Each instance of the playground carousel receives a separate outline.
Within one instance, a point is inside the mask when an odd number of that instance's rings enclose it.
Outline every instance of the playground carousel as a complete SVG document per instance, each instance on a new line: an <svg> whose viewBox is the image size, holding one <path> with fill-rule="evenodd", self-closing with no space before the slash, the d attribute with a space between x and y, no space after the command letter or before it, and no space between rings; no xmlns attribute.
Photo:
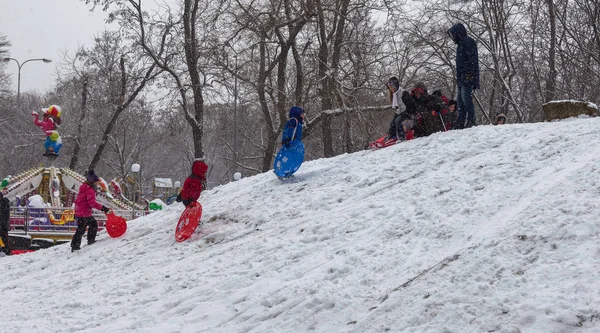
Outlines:
<svg viewBox="0 0 600 333"><path fill-rule="evenodd" d="M15 176L10 176L4 179L0 185L0 189L10 201L11 205L10 233L11 243L19 247L27 247L26 245L18 246L21 241L31 246L41 248L48 247L67 240L71 238L76 229L74 218L74 202L80 186L85 180L83 176L67 168L59 168L51 166L31 169ZM100 184L97 189L97 201L128 220L147 211L142 207L131 202L122 195L119 184L115 180L111 180L111 186L101 178ZM104 225L105 215L100 213L96 216L101 230Z"/></svg>

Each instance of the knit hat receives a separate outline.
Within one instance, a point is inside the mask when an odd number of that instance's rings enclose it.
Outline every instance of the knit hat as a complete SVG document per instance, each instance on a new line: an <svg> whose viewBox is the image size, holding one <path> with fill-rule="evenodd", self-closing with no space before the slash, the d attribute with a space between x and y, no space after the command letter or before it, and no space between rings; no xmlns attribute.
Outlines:
<svg viewBox="0 0 600 333"><path fill-rule="evenodd" d="M425 84L423 82L419 82L414 86L413 91L416 89L420 89L425 93L427 93L427 89Z"/></svg>
<svg viewBox="0 0 600 333"><path fill-rule="evenodd" d="M99 178L95 173L93 169L91 169L87 171L85 176L87 181L90 183L94 183L100 180L99 179Z"/></svg>
<svg viewBox="0 0 600 333"><path fill-rule="evenodd" d="M399 90L400 86L400 83L397 77L394 76L390 78L387 83L388 87L390 86L395 88L396 91Z"/></svg>

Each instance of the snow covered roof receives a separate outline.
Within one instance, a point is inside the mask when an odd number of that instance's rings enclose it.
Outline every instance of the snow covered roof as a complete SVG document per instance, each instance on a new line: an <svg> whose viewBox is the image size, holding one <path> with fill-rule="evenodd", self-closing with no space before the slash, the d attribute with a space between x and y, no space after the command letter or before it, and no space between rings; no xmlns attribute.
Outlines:
<svg viewBox="0 0 600 333"><path fill-rule="evenodd" d="M169 178L155 178L154 181L154 186L158 188L171 188L173 187L172 182L173 181Z"/></svg>

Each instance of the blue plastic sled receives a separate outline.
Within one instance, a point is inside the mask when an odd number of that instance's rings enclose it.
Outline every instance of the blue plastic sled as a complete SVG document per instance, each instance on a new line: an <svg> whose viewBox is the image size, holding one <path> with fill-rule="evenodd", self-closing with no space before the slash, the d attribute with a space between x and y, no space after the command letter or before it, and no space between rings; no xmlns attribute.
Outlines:
<svg viewBox="0 0 600 333"><path fill-rule="evenodd" d="M283 145L278 152L274 162L274 171L276 175L280 178L287 178L293 175L300 167L303 161L304 157L304 146L302 142L298 140L293 140L287 145Z"/></svg>

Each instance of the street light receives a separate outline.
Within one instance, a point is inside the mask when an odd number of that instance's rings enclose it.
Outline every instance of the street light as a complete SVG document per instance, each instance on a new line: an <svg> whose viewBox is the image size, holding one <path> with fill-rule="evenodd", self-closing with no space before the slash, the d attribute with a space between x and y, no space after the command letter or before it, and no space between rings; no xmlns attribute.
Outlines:
<svg viewBox="0 0 600 333"><path fill-rule="evenodd" d="M135 217L135 205L137 201L136 198L136 191L137 193L136 184L136 175L139 173L140 169L140 165L136 163L135 163L131 165L131 170L134 174L133 180L134 180L133 192L134 196L133 194L132 214L132 219L136 218Z"/></svg>
<svg viewBox="0 0 600 333"><path fill-rule="evenodd" d="M238 68L238 57L234 50L235 63L234 84L234 147L233 151L234 173L234 180L235 178L235 173L237 169L237 112L238 80L237 74Z"/></svg>
<svg viewBox="0 0 600 333"><path fill-rule="evenodd" d="M238 86L238 54L228 41L224 45L230 48L234 53L235 64L234 71L234 132L233 155L233 164L234 164L233 168L234 176L237 169L237 108Z"/></svg>
<svg viewBox="0 0 600 333"><path fill-rule="evenodd" d="M11 60L15 61L17 63L18 67L18 87L17 102L19 105L20 101L20 87L21 73L21 69L25 63L32 61L42 61L45 63L49 63L53 61L51 59L43 58L37 58L29 59L21 63L17 60L14 58L6 57L1 60L6 63L7 63Z"/></svg>

